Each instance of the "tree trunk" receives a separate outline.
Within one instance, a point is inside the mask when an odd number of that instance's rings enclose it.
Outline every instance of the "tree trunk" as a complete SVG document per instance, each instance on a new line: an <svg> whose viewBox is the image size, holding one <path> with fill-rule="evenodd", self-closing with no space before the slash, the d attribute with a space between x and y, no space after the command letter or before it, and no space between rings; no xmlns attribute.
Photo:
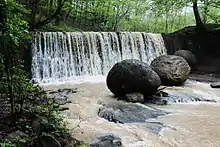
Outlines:
<svg viewBox="0 0 220 147"><path fill-rule="evenodd" d="M202 25L202 21L198 10L197 0L194 0L193 3L193 10L196 22L196 26L199 27Z"/></svg>
<svg viewBox="0 0 220 147"><path fill-rule="evenodd" d="M32 0L30 6L31 4L31 11L29 23L29 30L32 31L33 31L36 24L36 20L37 8L38 3L39 5L39 0Z"/></svg>
<svg viewBox="0 0 220 147"><path fill-rule="evenodd" d="M36 18L38 5L40 1L38 0L34 0L32 5L31 20L29 23L30 25L30 30L32 31L36 29L38 29L43 26L51 22L55 17L59 15L62 9L64 4L64 0L57 0L57 6L55 12L51 14L51 15L47 17L43 20L42 21L40 20L37 21Z"/></svg>
<svg viewBox="0 0 220 147"><path fill-rule="evenodd" d="M165 33L168 33L168 12L166 11L165 26Z"/></svg>

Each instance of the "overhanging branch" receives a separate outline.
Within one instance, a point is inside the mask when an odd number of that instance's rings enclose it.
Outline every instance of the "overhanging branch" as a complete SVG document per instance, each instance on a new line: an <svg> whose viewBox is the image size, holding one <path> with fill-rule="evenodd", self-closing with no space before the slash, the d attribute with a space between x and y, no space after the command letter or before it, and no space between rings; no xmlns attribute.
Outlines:
<svg viewBox="0 0 220 147"><path fill-rule="evenodd" d="M57 2L58 4L55 12L51 15L43 20L38 22L35 24L34 29L36 29L40 28L40 27L45 25L49 23L59 14L60 14L61 11L63 7L64 3L65 0L58 0Z"/></svg>

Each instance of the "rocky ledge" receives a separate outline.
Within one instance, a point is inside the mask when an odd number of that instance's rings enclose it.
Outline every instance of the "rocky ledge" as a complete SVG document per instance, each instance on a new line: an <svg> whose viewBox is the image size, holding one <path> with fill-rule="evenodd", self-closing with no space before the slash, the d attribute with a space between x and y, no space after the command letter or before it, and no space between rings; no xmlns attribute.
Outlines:
<svg viewBox="0 0 220 147"><path fill-rule="evenodd" d="M127 95L123 97L119 97L116 99L120 100L124 100L128 102L136 103L137 102L145 104L150 104L165 105L177 103L181 103L196 102L200 102L198 101L205 102L212 102L216 103L217 101L213 99L211 99L205 98L199 95L192 94L186 93L188 92L178 91L173 91L172 94L163 91L159 91L155 94L147 97L147 98L143 95L139 93L135 93L125 94Z"/></svg>
<svg viewBox="0 0 220 147"><path fill-rule="evenodd" d="M102 107L98 110L98 113L99 117L103 118L111 122L120 123L124 124L127 123L131 123L139 125L143 125L143 127L147 128L150 132L155 133L159 133L162 128L166 127L163 123L155 122L151 122L147 120L152 119L154 119L160 116L166 115L170 113L168 112L166 112L156 108L152 106L147 106L142 104L138 104L122 102L119 101L111 104L108 104L102 103Z"/></svg>
<svg viewBox="0 0 220 147"><path fill-rule="evenodd" d="M121 147L122 145L121 139L112 134L106 134L108 135L103 135L96 138L92 138L89 144L88 142L86 145L88 147Z"/></svg>
<svg viewBox="0 0 220 147"><path fill-rule="evenodd" d="M62 105L64 105L68 103L71 103L71 101L68 96L69 95L75 93L79 92L78 91L78 89L76 88L71 89L69 88L65 88L61 89L55 90L50 90L46 91L46 93L48 97L49 98L50 98L57 104L61 106ZM63 106L61 108L60 106L60 111L68 110L70 108Z"/></svg>

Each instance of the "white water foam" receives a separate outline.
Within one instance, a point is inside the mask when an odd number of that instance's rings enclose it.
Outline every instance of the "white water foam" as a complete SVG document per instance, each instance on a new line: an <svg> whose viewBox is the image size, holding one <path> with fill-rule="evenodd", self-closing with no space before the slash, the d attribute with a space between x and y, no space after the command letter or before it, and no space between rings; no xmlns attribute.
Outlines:
<svg viewBox="0 0 220 147"><path fill-rule="evenodd" d="M119 33L111 32L65 32L67 33L59 32L41 32L36 34L36 36L34 39L32 49L32 77L36 82L41 83L53 84L65 82L69 82L78 83L87 81L90 82L97 82L104 81L103 78L108 72L114 64L125 59L137 59L145 62L149 64L156 57L166 53L166 49L161 35L141 32L123 32Z"/></svg>
<svg viewBox="0 0 220 147"><path fill-rule="evenodd" d="M43 86L55 85L70 84L74 84L72 85L76 84L87 83L92 83L96 84L101 83L105 83L106 81L106 76L102 75L98 75L94 76L79 76L71 77L64 79L47 79L43 81L42 80L39 84Z"/></svg>

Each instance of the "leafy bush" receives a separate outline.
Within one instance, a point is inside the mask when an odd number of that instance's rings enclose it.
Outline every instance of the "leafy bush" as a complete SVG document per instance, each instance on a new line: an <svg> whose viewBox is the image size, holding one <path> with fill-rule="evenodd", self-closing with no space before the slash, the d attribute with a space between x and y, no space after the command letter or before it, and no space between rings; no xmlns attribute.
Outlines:
<svg viewBox="0 0 220 147"><path fill-rule="evenodd" d="M39 117L46 118L47 124L47 132L55 136L59 136L66 131L65 124L61 115L59 111L59 106L55 105L53 101L47 98L43 90L40 86L33 84L28 78L27 74L24 69L24 62L20 58L20 54L21 50L20 45L31 37L28 31L28 24L23 18L23 13L28 13L23 6L19 4L14 0L3 0L0 4L0 59L0 106L5 106L11 108L10 114L7 114L8 110L1 110L0 118L10 118L10 123L9 127L12 128L12 131L19 130L24 132L29 136L26 138L22 138L2 141L0 144L1 146L6 147L13 146L18 143L31 144L37 140L40 134L37 134L32 125L33 123L33 118ZM5 111L7 116L1 116L5 115ZM2 138L0 135L0 139Z"/></svg>
<svg viewBox="0 0 220 147"><path fill-rule="evenodd" d="M0 146L3 147L16 147L16 145L9 141L5 141L5 142L0 143Z"/></svg>
<svg viewBox="0 0 220 147"><path fill-rule="evenodd" d="M30 112L34 114L35 115L45 118L46 118L47 122L47 130L49 130L51 134L56 135L54 136L59 136L65 132L67 131L66 125L61 114L60 115L59 106L52 101L53 100L48 100L48 101L43 103L39 105L34 105L30 108Z"/></svg>

